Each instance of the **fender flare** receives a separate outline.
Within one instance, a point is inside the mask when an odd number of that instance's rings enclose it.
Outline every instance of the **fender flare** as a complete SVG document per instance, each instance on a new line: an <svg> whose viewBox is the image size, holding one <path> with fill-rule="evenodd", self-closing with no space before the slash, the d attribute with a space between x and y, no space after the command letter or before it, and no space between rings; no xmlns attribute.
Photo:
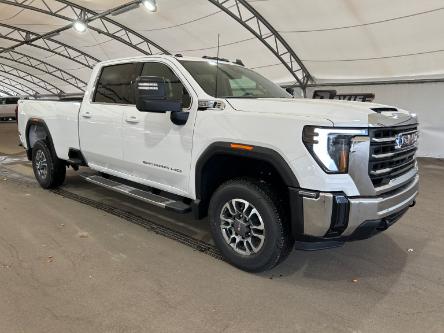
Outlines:
<svg viewBox="0 0 444 333"><path fill-rule="evenodd" d="M50 131L46 123L43 119L37 118L30 118L27 123L25 131L25 138L27 145L26 153L27 153L28 160L32 160L32 149L30 145L29 138L29 132L32 125L35 125L43 127L43 128L46 133L49 146L49 148L56 158L57 156Z"/></svg>
<svg viewBox="0 0 444 333"><path fill-rule="evenodd" d="M276 169L287 187L299 188L299 183L289 165L281 155L276 151L272 149L259 146L252 146L252 150L232 149L232 142L215 142L206 148L199 158L196 164L195 175L196 197L199 201L201 199L202 191L202 175L203 169L208 161L213 157L217 155L225 155L236 156L268 162Z"/></svg>

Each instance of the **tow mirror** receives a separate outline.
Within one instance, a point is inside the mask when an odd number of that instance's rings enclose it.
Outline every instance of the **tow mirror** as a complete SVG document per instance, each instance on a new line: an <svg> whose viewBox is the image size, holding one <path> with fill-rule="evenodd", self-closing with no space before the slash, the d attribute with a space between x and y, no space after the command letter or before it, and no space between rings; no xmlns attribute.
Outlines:
<svg viewBox="0 0 444 333"><path fill-rule="evenodd" d="M163 78L151 76L141 76L136 79L135 92L136 108L142 112L151 112L164 113L168 111L177 112L182 110L181 103L180 101L172 101L167 99L167 89L169 89Z"/></svg>
<svg viewBox="0 0 444 333"><path fill-rule="evenodd" d="M286 92L293 96L293 98L295 93L294 88L288 87L284 89L286 90Z"/></svg>

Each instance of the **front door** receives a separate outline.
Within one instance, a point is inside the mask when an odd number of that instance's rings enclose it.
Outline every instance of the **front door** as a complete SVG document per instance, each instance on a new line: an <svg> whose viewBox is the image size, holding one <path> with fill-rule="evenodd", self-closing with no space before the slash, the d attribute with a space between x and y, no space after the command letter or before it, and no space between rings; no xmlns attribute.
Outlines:
<svg viewBox="0 0 444 333"><path fill-rule="evenodd" d="M182 82L186 82L174 65L166 62L153 62L143 63L141 75L146 76L154 76L163 78L167 85L168 99L182 102L183 112L189 112L189 117L186 125L174 125L170 119L170 113L139 112L135 107L125 109L123 125L124 147L123 153L127 168L127 172L137 181L153 187L186 196L188 192L194 122L197 110L197 97L189 85Z"/></svg>

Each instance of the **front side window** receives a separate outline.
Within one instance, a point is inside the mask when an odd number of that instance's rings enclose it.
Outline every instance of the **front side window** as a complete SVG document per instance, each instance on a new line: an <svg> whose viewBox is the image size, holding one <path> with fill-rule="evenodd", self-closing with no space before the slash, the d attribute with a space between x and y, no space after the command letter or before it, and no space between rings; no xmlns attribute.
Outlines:
<svg viewBox="0 0 444 333"><path fill-rule="evenodd" d="M127 63L123 64L108 66L103 68L98 82L93 102L116 104L135 104L134 91L134 85L136 80L140 73L141 65L140 63Z"/></svg>
<svg viewBox="0 0 444 333"><path fill-rule="evenodd" d="M182 108L187 109L191 106L191 98L188 92L180 80L168 66L164 64L155 62L149 62L144 64L141 76L153 76L163 78L166 84L167 99L173 101L180 101L182 104Z"/></svg>
<svg viewBox="0 0 444 333"><path fill-rule="evenodd" d="M257 73L244 67L223 62L216 63L216 61L199 61L181 60L180 62L188 71L207 94L211 96L223 98L293 98L276 84Z"/></svg>

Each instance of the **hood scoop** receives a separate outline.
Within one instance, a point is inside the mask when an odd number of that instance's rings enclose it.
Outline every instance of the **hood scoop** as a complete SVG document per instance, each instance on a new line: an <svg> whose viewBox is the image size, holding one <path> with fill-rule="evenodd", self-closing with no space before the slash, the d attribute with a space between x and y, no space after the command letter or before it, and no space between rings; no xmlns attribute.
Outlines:
<svg viewBox="0 0 444 333"><path fill-rule="evenodd" d="M371 108L371 110L378 113L387 112L398 112L398 109L389 107L374 107L376 108Z"/></svg>

